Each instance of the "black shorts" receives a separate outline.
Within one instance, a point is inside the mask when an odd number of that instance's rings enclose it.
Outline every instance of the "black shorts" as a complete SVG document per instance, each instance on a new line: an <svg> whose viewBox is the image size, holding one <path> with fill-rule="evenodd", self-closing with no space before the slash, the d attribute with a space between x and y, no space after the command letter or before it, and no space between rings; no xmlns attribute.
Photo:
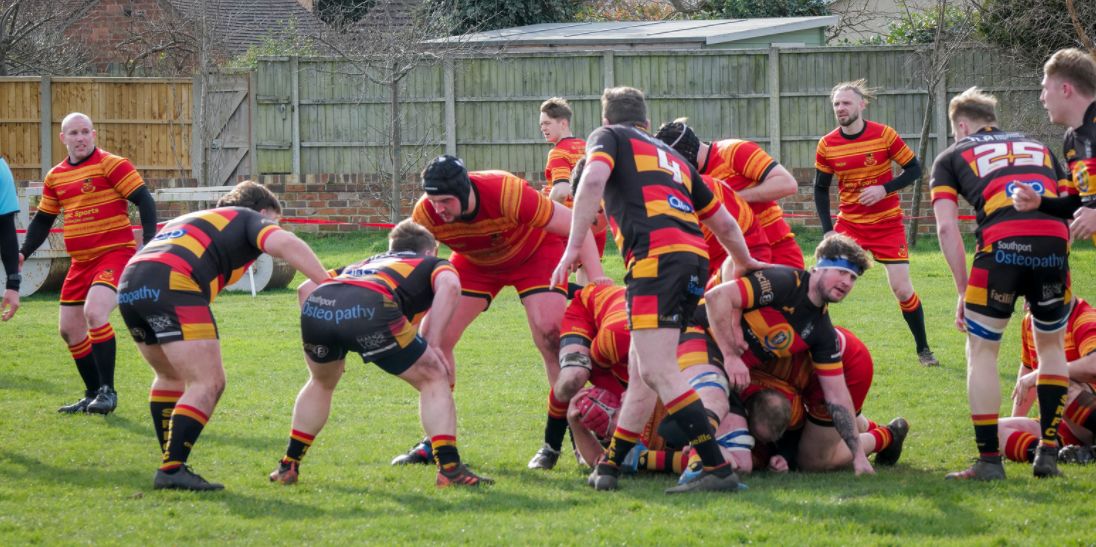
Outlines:
<svg viewBox="0 0 1096 547"><path fill-rule="evenodd" d="M665 328L684 329L692 318L698 302L704 293L704 288L708 275L708 259L690 252L676 252L637 260L625 275L627 311L630 330Z"/></svg>
<svg viewBox="0 0 1096 547"><path fill-rule="evenodd" d="M166 264L154 262L138 262L125 267L118 286L119 311L132 337L137 343L158 344L181 341L218 339L218 329L210 309L208 298L200 292L171 289L172 274L179 275Z"/></svg>
<svg viewBox="0 0 1096 547"><path fill-rule="evenodd" d="M980 251L975 255L964 299L966 309L994 318L1007 318L1012 315L1017 297L1022 295L1029 305L1035 322L1047 325L1042 330L1053 330L1050 326L1065 322L1070 311L1071 294L1068 277L1068 241L1052 237L1018 237L999 240L987 251Z"/></svg>
<svg viewBox="0 0 1096 547"><path fill-rule="evenodd" d="M304 303L301 313L301 334L305 353L313 362L326 363L344 359L349 350L358 353L365 362L374 362L382 369L394 375L401 374L411 367L425 352L427 345L413 324L408 321L396 303L383 294L364 288L342 283L326 283L315 290Z"/></svg>

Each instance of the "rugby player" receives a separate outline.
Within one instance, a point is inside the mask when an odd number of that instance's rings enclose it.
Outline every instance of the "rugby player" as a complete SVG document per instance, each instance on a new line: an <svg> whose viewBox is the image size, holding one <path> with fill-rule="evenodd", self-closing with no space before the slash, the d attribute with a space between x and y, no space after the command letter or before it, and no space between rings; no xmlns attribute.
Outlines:
<svg viewBox="0 0 1096 547"><path fill-rule="evenodd" d="M828 304L842 301L854 287L856 281L871 264L866 252L847 236L832 235L821 242L815 251L816 265L809 271L780 267L752 273L716 286L705 294L706 314L711 334L717 342L731 389L738 391L750 385L752 368L801 352L809 352L812 368L837 435L846 443L856 475L872 473L873 469L861 449L856 420L856 410L843 369L839 336L828 316Z"/></svg>
<svg viewBox="0 0 1096 547"><path fill-rule="evenodd" d="M448 261L436 257L437 243L429 231L408 219L396 225L389 234L389 251L334 271L335 278L317 287L312 281L305 282L298 290L302 302L301 327L306 363L310 371L310 379L301 390L295 403L288 447L276 470L269 477L272 482L292 484L298 481L300 462L328 419L333 393L344 370L346 354L351 351L410 384L420 392L420 418L430 441L438 469L436 486L491 484L492 480L475 474L462 463L456 445L456 413L447 371L438 346L439 331L452 315L460 294L460 278ZM414 324L429 310L429 316L420 334Z"/></svg>
<svg viewBox="0 0 1096 547"><path fill-rule="evenodd" d="M156 206L151 194L129 160L96 147L97 134L89 117L75 111L62 119L60 139L67 149L67 157L51 169L43 183L42 196L20 251L19 267L46 239L58 215L64 213L63 233L66 250L73 260L61 288L59 329L85 385L84 397L57 410L62 413L87 412L107 415L117 407L117 395L114 385L116 342L109 316L117 305L117 285L120 275L137 248L128 215L128 201L138 206L143 233L143 242L147 243L156 234Z"/></svg>
<svg viewBox="0 0 1096 547"><path fill-rule="evenodd" d="M956 142L937 157L933 166L931 192L941 249L953 276L958 295L955 317L956 328L967 335L968 397L979 457L972 467L946 475L950 479L1000 480L1006 478L998 443L998 419L1001 400L997 361L1000 341L1019 295L1030 305L1040 367L1037 384L1042 436L1032 467L1035 477L1057 476L1057 433L1067 394L1068 381L1063 335L1070 311L1068 226L1061 220L1041 211L1021 212L1013 207L1010 198L1019 180L1053 196L1070 183L1051 151L1044 145L1019 133L1005 132L996 126L996 98L972 87L950 101L948 112ZM977 250L968 275L965 250L958 226L958 199L960 195L976 210L976 227Z"/></svg>
<svg viewBox="0 0 1096 547"><path fill-rule="evenodd" d="M218 201L216 208L173 218L130 262L121 275L118 296L121 314L140 352L156 373L150 391L150 412L163 460L154 477L154 489L222 490L223 484L209 482L189 469L186 460L211 416L226 384L218 330L209 306L223 288L242 278L250 264L264 252L284 260L316 284L328 279L328 274L307 244L276 225L282 209L276 196L260 184L245 180Z"/></svg>
<svg viewBox="0 0 1096 547"><path fill-rule="evenodd" d="M423 196L414 207L412 218L454 251L449 259L461 277L461 296L451 319L443 327L438 342L451 378L455 378L453 351L465 328L485 310L503 287L514 286L524 307L534 342L542 358L549 386L555 385L559 371L559 329L566 304L565 279L555 284L548 283L553 267L562 253L571 224L571 210L544 197L522 179L504 171L468 171L460 158L446 155L432 160L422 172ZM592 236L582 249L582 265L595 283L604 284L612 282L604 276ZM407 453L396 457L392 464L431 463L429 439L425 439ZM590 233L590 224L585 224L581 232Z"/></svg>
<svg viewBox="0 0 1096 547"><path fill-rule="evenodd" d="M1018 188L1013 197L1018 209L1025 211L1037 209L1063 218L1074 218L1070 228L1074 239L1096 238L1096 60L1092 54L1076 48L1062 49L1052 55L1045 64L1040 99L1048 113L1051 122L1067 127L1063 147L1063 155L1070 168L1074 190L1055 198L1041 194L1022 186Z"/></svg>
<svg viewBox="0 0 1096 547"><path fill-rule="evenodd" d="M598 463L587 482L597 490L616 489L622 461L640 437L638 431L648 420L658 399L664 400L669 420L676 421L704 462L705 470L696 480L667 490L667 494L700 490L738 490L738 480L729 463L722 457L699 397L680 374L676 361L676 341L700 298L708 271L708 256L698 222L704 221L744 272L766 266L751 258L739 227L702 182L695 168L666 144L650 136L644 93L634 88L620 87L608 89L602 95L602 125L587 138L587 161L575 199L570 240L552 275L552 284L563 282L580 255L589 226L595 217L604 194L605 209L626 265L626 295L629 326L632 336L629 353L630 383L606 459Z"/></svg>
<svg viewBox="0 0 1096 547"><path fill-rule="evenodd" d="M656 137L670 145L692 164L700 173L721 181L749 204L771 245L772 263L798 268L804 268L803 253L797 243L790 227L784 219L784 212L777 203L779 199L795 194L799 186L793 176L755 143L741 139L727 139L705 143L699 140L692 128L687 125L687 118L680 118L659 127Z"/></svg>
<svg viewBox="0 0 1096 547"><path fill-rule="evenodd" d="M836 84L830 95L835 116L839 126L819 140L816 151L814 201L824 234L839 233L847 235L872 254L875 260L883 264L891 290L897 299L904 319L914 338L918 360L922 366L939 366L938 362L930 348L927 337L922 304L913 287L910 276L908 249L898 191L920 180L922 169L914 153L892 127L864 119L863 114L874 93L863 80ZM839 213L836 225L831 222L829 192L834 175L838 178L839 196ZM896 178L892 174L892 161L903 168L902 174Z"/></svg>
<svg viewBox="0 0 1096 547"><path fill-rule="evenodd" d="M1069 383L1069 388L1063 418L1066 427L1059 427L1059 439L1064 441L1063 448L1059 451L1060 459L1083 448L1088 449L1096 429L1096 330L1096 309L1081 298L1074 298L1073 307L1066 325L1064 343ZM1034 319L1029 311L1025 316L1021 325L1021 362L1012 396L1013 400L1012 416L1026 416L1035 398L1039 364L1034 337Z"/></svg>

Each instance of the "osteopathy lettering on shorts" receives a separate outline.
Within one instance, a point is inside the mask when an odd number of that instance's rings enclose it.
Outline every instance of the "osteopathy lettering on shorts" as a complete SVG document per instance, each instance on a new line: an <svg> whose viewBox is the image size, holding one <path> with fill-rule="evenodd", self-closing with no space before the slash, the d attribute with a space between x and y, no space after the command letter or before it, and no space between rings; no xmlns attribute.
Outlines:
<svg viewBox="0 0 1096 547"><path fill-rule="evenodd" d="M1021 252L1010 252L998 247L994 254L994 261L1000 264L1018 266L1033 269L1063 269L1066 265L1066 255L1052 254L1044 256L1034 256Z"/></svg>
<svg viewBox="0 0 1096 547"><path fill-rule="evenodd" d="M302 309L302 316L335 323L339 324L343 321L357 319L372 319L375 314L376 308L357 305L345 308L333 308L329 306L336 304L333 299L327 299L319 298L322 304L318 306L311 303L313 297L310 297Z"/></svg>
<svg viewBox="0 0 1096 547"><path fill-rule="evenodd" d="M118 304L131 304L139 301L150 300L154 302L158 301L161 289L153 289L146 286L143 286L137 289L128 291L123 291L118 293Z"/></svg>

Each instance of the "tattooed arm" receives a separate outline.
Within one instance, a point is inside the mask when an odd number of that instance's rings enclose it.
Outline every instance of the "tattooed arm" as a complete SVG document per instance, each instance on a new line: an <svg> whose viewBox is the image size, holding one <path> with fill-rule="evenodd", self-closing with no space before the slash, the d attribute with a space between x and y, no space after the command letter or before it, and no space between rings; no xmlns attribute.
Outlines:
<svg viewBox="0 0 1096 547"><path fill-rule="evenodd" d="M849 448L853 456L853 464L855 475L875 473L860 447L859 438L851 397L843 374L831 376L818 376L819 382L821 387L836 430Z"/></svg>

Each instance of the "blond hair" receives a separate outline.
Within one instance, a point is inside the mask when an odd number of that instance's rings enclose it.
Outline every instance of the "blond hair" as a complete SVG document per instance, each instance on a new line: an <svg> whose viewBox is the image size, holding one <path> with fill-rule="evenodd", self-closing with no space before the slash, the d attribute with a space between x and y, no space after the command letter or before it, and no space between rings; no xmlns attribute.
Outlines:
<svg viewBox="0 0 1096 547"><path fill-rule="evenodd" d="M1064 80L1071 84L1083 95L1090 97L1096 96L1096 59L1089 53L1077 48L1070 48L1056 51L1043 66L1045 75Z"/></svg>
<svg viewBox="0 0 1096 547"><path fill-rule="evenodd" d="M849 90L855 93L867 104L874 100L879 88L868 87L866 79L862 78L857 80L841 82L834 86L831 91L830 98L832 102L838 92Z"/></svg>
<svg viewBox="0 0 1096 547"><path fill-rule="evenodd" d="M998 101L996 97L982 91L977 86L973 86L950 100L948 114L949 118L953 123L957 118L962 117L975 122L990 124L996 123L997 119L995 111Z"/></svg>

